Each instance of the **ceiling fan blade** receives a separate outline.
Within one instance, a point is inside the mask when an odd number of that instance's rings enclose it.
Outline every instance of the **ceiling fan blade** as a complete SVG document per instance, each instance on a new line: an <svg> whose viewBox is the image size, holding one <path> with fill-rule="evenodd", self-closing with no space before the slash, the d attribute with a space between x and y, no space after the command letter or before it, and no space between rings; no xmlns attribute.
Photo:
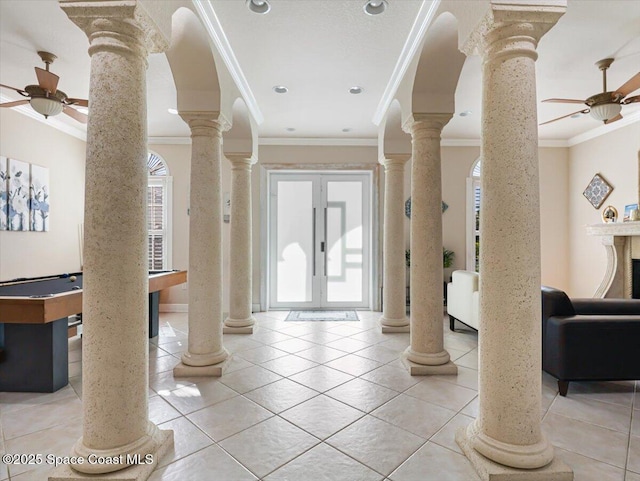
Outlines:
<svg viewBox="0 0 640 481"><path fill-rule="evenodd" d="M640 71L632 77L624 84L620 88L615 91L623 96L623 97L640 88Z"/></svg>
<svg viewBox="0 0 640 481"><path fill-rule="evenodd" d="M71 98L67 98L65 101L66 106L67 105L72 105L84 107L88 107L88 100L84 99Z"/></svg>
<svg viewBox="0 0 640 481"><path fill-rule="evenodd" d="M2 84L0 84L0 87L2 87L10 89L15 91L24 96L29 96L26 91L17 88Z"/></svg>
<svg viewBox="0 0 640 481"><path fill-rule="evenodd" d="M640 95L637 95L624 99L621 103L624 105L632 103L640 102Z"/></svg>
<svg viewBox="0 0 640 481"><path fill-rule="evenodd" d="M39 86L43 89L53 94L57 91L57 87L59 79L59 76L49 71L42 69L38 67L35 67L36 74L38 79Z"/></svg>
<svg viewBox="0 0 640 481"><path fill-rule="evenodd" d="M542 102L561 103L568 103L583 104L586 102L583 100L571 99L551 98L552 99L548 99L542 100Z"/></svg>
<svg viewBox="0 0 640 481"><path fill-rule="evenodd" d="M87 124L88 119L87 115L84 114L76 110L71 107L64 105L63 106L63 113L73 118L79 122Z"/></svg>
<svg viewBox="0 0 640 481"><path fill-rule="evenodd" d="M623 118L624 117L620 114L619 114L609 119L604 122L605 124L609 124L619 120Z"/></svg>
<svg viewBox="0 0 640 481"><path fill-rule="evenodd" d="M13 107L21 105L28 104L29 102L29 100L17 100L19 101L8 102L0 104L0 107L7 108Z"/></svg>
<svg viewBox="0 0 640 481"><path fill-rule="evenodd" d="M590 109L583 109L583 110L575 112L544 122L539 124L540 126L554 122L580 113L581 114L586 114L590 112Z"/></svg>

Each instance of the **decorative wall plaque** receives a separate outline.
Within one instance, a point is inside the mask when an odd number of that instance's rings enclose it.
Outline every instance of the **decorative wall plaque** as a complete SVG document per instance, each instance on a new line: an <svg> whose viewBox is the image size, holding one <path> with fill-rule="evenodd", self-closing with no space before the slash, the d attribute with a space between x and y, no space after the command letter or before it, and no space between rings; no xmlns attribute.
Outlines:
<svg viewBox="0 0 640 481"><path fill-rule="evenodd" d="M595 174L583 193L586 199L592 204L594 208L599 209L603 203L613 190L613 187L599 174Z"/></svg>

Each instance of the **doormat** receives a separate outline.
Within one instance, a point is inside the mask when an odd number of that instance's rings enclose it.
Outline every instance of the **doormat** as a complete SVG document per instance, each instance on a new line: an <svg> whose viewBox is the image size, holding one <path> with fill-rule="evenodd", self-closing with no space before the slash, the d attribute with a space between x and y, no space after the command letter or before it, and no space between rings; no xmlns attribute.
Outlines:
<svg viewBox="0 0 640 481"><path fill-rule="evenodd" d="M285 321L359 321L356 311L350 310L352 311L291 311L288 315Z"/></svg>

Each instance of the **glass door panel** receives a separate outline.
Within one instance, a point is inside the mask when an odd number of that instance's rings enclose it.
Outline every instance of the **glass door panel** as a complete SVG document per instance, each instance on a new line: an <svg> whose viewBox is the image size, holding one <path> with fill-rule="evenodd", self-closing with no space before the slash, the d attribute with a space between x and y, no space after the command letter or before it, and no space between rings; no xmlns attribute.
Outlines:
<svg viewBox="0 0 640 481"><path fill-rule="evenodd" d="M314 245L313 186L313 180L283 180L275 181L274 211L276 224L274 244L275 250L274 254L275 282L273 286L276 296L271 298L278 304L283 303L291 304L308 303L313 302Z"/></svg>
<svg viewBox="0 0 640 481"><path fill-rule="evenodd" d="M364 261L363 250L363 221L362 196L363 187L362 182L338 181L326 181L326 188L327 219L326 226L327 251L326 256L326 303L339 302L349 302L358 304L363 301Z"/></svg>

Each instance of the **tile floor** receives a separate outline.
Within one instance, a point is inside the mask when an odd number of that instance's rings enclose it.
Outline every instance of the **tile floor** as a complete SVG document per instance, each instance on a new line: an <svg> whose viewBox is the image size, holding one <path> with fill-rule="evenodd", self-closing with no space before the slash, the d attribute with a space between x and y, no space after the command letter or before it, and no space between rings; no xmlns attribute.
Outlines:
<svg viewBox="0 0 640 481"><path fill-rule="evenodd" d="M445 344L459 368L458 376L411 377L401 366L397 356L409 344L408 334L381 334L377 323L380 313L359 311L359 322L285 322L286 312L257 313L258 324L253 335L225 335L225 345L233 356L226 374L220 379L174 379L171 371L187 344L187 314L162 313L160 336L150 341L150 417L158 426L175 431L175 446L150 479L184 481L246 481L259 479L267 481L474 481L479 479L453 440L456 428L468 425L477 414L477 333L467 330L451 333L445 321ZM599 383L571 383L568 398L558 397L554 379L543 374L542 427L556 447L556 454L574 469L576 481L640 481L640 399L635 382ZM70 339L70 385L52 394L0 393L0 452L68 454L71 446L81 436L81 339ZM0 466L0 480L29 481L46 480L49 467Z"/></svg>

